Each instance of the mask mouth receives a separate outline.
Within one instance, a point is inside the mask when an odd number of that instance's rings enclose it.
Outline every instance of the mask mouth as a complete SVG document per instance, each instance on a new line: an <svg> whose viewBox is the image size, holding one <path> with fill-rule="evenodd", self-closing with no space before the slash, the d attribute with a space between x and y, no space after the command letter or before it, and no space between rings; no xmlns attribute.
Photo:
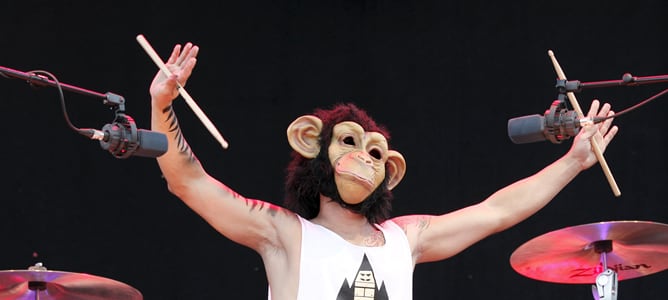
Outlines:
<svg viewBox="0 0 668 300"><path fill-rule="evenodd" d="M351 211L355 213L363 215L368 217L367 215L373 208L382 198L384 192L383 190L386 185L386 181L383 181L374 191L363 200L360 202L355 204L351 204L344 201L339 194L338 190L334 191L334 195L331 196L331 199L336 202L342 207Z"/></svg>
<svg viewBox="0 0 668 300"><path fill-rule="evenodd" d="M375 193L372 193L366 198L360 202L355 204L348 203L343 200L338 190L339 189L335 189L329 193L331 195L324 195L330 197L333 201L337 203L342 207L355 213L364 214L365 207L367 207L366 203L369 202L369 198Z"/></svg>
<svg viewBox="0 0 668 300"><path fill-rule="evenodd" d="M375 188L375 181L376 171L374 168L355 159L340 159L336 161L335 168L335 173L344 178L353 182L359 183L364 186L370 191Z"/></svg>
<svg viewBox="0 0 668 300"><path fill-rule="evenodd" d="M368 177L361 176L358 174L353 172L343 171L337 169L337 174L343 178L353 182L358 183L365 187L367 190L372 191L374 188L374 183L372 178Z"/></svg>

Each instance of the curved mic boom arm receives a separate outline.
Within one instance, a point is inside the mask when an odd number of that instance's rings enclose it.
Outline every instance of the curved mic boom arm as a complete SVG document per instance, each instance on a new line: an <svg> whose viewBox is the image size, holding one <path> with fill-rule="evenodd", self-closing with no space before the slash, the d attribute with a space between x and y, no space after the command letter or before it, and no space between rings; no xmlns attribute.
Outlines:
<svg viewBox="0 0 668 300"><path fill-rule="evenodd" d="M3 77L23 79L32 86L39 87L48 86L55 87L59 90L63 110L67 124L75 131L91 139L98 140L102 148L109 151L115 158L127 158L133 155L148 157L156 157L162 155L167 150L166 135L138 129L132 117L125 114L125 100L122 96L108 92L103 94L60 82L51 74L45 71L23 72L0 66L0 73ZM66 112L62 90L67 90L84 95L102 99L104 104L115 108L115 120L110 124L106 124L101 131L89 128L78 128L71 123ZM51 79L39 73L50 75Z"/></svg>

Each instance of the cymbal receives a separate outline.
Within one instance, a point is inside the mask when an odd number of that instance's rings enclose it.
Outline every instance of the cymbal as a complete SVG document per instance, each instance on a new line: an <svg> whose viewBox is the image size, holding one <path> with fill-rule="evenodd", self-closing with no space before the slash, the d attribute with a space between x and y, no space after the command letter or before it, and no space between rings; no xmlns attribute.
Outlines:
<svg viewBox="0 0 668 300"><path fill-rule="evenodd" d="M45 268L35 269L31 268L27 270L12 270L0 271L0 300L60 300L64 299L71 300L140 300L144 297L139 291L124 283L106 278L83 273L78 273L46 270Z"/></svg>
<svg viewBox="0 0 668 300"><path fill-rule="evenodd" d="M662 271L668 268L668 225L654 222L642 221L610 221L575 226L553 231L529 240L514 251L510 258L510 263L514 270L527 277L538 280L557 283L578 284L594 284L597 275L604 271L601 257L604 252L607 267L616 272L619 281L645 276ZM607 241L611 249L600 249L601 241Z"/></svg>

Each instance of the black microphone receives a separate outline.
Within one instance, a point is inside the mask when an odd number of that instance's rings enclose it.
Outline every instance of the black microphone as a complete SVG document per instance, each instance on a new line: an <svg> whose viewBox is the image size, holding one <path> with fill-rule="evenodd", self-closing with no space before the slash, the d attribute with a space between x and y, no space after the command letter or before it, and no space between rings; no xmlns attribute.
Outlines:
<svg viewBox="0 0 668 300"><path fill-rule="evenodd" d="M121 116L117 121L110 124L106 124L101 130L89 129L79 129L80 133L92 139L99 140L102 148L109 151L114 157L123 159L132 156L155 158L164 154L168 148L167 138L165 134L158 132L142 129L137 129L131 117L127 116Z"/></svg>
<svg viewBox="0 0 668 300"><path fill-rule="evenodd" d="M580 129L584 123L593 121L587 118L582 119L578 119L576 111L567 110L563 101L555 100L549 109L542 116L538 114L531 115L513 118L508 121L508 133L509 137L513 143L518 144L530 143L549 140L556 145L567 139L578 134Z"/></svg>

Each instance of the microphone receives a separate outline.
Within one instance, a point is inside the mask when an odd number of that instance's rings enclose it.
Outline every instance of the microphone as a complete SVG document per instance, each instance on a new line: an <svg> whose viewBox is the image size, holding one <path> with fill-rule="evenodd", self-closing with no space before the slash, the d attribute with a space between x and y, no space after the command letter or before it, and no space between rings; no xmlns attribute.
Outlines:
<svg viewBox="0 0 668 300"><path fill-rule="evenodd" d="M132 156L155 158L160 156L166 152L168 148L167 138L165 134L153 131L142 129L137 129L131 117L127 116L120 116L117 121L110 124L106 124L101 130L91 129L80 129L78 132L92 139L99 140L102 148L109 151L115 158L123 159Z"/></svg>
<svg viewBox="0 0 668 300"><path fill-rule="evenodd" d="M563 101L555 100L551 105L550 109L546 110L543 116L537 114L513 118L508 121L508 133L509 137L513 143L518 144L530 143L548 140L555 144L559 144L564 140L568 139L573 136L577 135L583 124L595 121L589 118L578 119L576 111L567 110Z"/></svg>

